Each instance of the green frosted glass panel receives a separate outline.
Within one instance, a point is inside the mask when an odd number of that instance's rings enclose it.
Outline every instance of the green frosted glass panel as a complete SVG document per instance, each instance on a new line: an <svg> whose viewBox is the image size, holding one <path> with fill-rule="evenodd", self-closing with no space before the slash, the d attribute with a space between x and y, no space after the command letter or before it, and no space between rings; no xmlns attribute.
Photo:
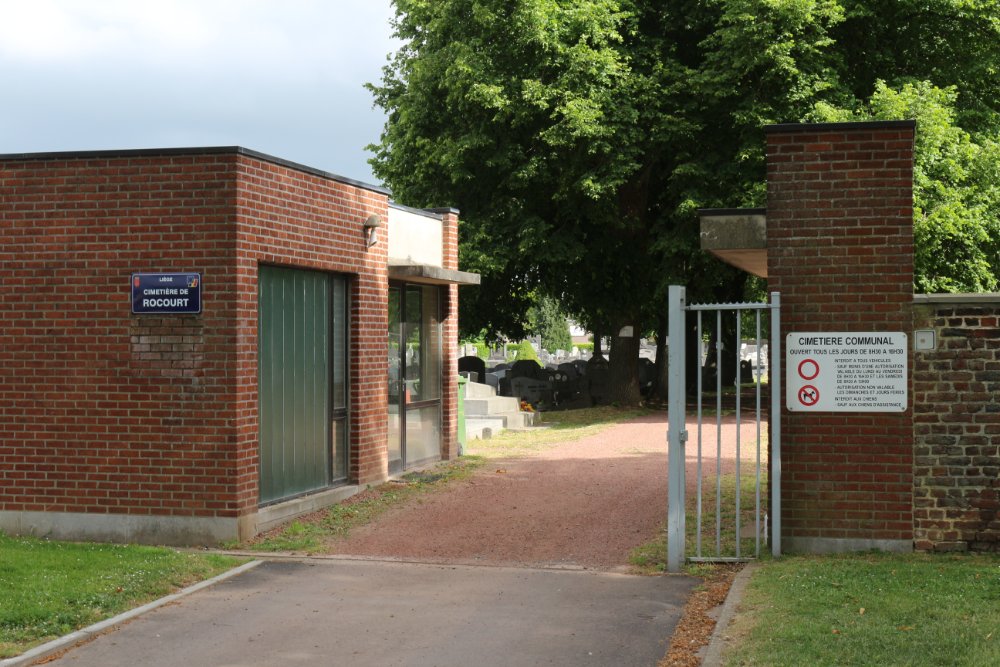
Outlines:
<svg viewBox="0 0 1000 667"><path fill-rule="evenodd" d="M330 422L331 384L331 278L326 274L301 270L262 266L259 277L259 391L260 413L260 502L266 503L328 486L331 478L331 426Z"/></svg>

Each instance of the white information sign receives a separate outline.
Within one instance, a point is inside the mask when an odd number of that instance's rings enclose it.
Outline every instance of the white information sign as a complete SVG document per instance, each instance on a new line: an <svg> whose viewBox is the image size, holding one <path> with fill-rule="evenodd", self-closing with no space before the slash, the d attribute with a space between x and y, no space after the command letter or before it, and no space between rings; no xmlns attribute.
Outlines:
<svg viewBox="0 0 1000 667"><path fill-rule="evenodd" d="M786 408L791 411L834 412L902 412L907 409L908 397L907 334L900 332L793 332L786 335Z"/></svg>

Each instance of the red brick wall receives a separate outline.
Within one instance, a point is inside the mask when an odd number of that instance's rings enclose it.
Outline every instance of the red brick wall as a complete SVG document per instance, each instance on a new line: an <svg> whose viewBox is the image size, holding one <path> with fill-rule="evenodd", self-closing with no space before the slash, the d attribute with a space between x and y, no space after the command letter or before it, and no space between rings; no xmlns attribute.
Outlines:
<svg viewBox="0 0 1000 667"><path fill-rule="evenodd" d="M205 154L0 160L0 322L0 511L117 513L235 517L241 508L233 481L238 475L235 358L237 299L235 252L236 155ZM130 273L197 271L204 275L203 316L139 317L130 315Z"/></svg>
<svg viewBox="0 0 1000 667"><path fill-rule="evenodd" d="M781 292L783 333L801 331L911 332L913 244L912 235L912 154L914 123L905 121L885 123L774 126L767 129L768 199L768 288ZM824 550L870 546L904 548L912 538L913 439L910 413L791 413L784 410L782 432L782 532L788 547Z"/></svg>
<svg viewBox="0 0 1000 667"><path fill-rule="evenodd" d="M996 343L1000 335L1000 299L995 295L935 295L919 297L914 312L914 328L934 330L937 340L936 350L915 352L913 379L915 460L914 501L915 547L922 550L953 551L1000 551L1000 406L995 399L1000 389L1000 350Z"/></svg>

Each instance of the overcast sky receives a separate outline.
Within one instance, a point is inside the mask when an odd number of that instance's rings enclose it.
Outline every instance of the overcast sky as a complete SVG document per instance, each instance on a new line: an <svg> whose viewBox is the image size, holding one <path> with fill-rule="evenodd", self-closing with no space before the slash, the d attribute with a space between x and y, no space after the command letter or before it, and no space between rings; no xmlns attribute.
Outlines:
<svg viewBox="0 0 1000 667"><path fill-rule="evenodd" d="M392 12L389 0L0 0L0 153L138 148L239 145L361 181L375 183L364 146L376 141L385 119L362 84L377 81L388 54L395 49L389 24Z"/></svg>

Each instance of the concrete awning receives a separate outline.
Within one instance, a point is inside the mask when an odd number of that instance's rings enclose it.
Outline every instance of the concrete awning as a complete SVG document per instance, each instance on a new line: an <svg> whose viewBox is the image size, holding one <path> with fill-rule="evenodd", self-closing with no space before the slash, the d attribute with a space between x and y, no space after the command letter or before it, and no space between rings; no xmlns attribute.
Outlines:
<svg viewBox="0 0 1000 667"><path fill-rule="evenodd" d="M476 285L480 284L480 275L475 273L444 269L440 267L430 265L390 261L388 267L388 279L417 283L437 285Z"/></svg>
<svg viewBox="0 0 1000 667"><path fill-rule="evenodd" d="M756 208L752 209L699 209L701 247L731 265L763 278L767 277L766 209Z"/></svg>

